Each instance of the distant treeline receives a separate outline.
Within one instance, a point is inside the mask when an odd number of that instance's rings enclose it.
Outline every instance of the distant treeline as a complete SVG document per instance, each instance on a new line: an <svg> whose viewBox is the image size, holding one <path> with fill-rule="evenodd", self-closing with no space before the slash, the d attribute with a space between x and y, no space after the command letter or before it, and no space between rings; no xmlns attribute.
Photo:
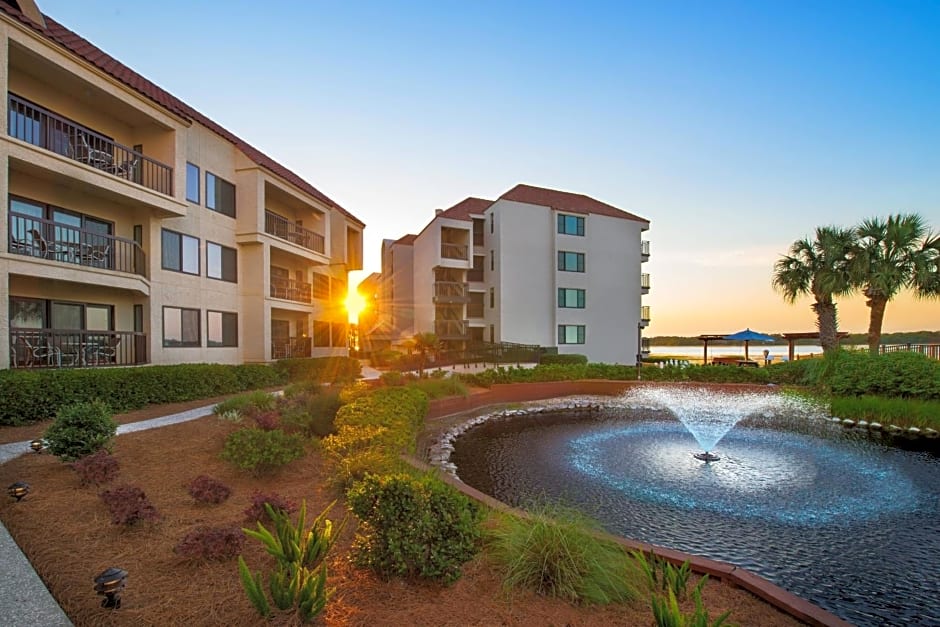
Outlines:
<svg viewBox="0 0 940 627"><path fill-rule="evenodd" d="M940 331L917 331L915 332L906 332L884 333L881 337L881 344L940 344ZM656 336L649 338L651 346L693 346L702 343L696 336ZM841 344L852 345L867 345L867 336L863 333L852 333L841 340ZM742 341L724 340L709 340L709 346L734 345L741 345ZM818 344L818 339L796 340L796 345L811 345ZM768 335L778 338L778 344L787 344L781 335L773 334Z"/></svg>

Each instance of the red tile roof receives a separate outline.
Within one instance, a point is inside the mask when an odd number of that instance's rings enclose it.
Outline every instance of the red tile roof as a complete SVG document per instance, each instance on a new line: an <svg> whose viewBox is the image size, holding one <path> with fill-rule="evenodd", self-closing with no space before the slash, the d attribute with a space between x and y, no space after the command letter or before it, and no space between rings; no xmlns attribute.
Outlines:
<svg viewBox="0 0 940 627"><path fill-rule="evenodd" d="M492 201L474 197L469 197L442 212L439 216L452 219L468 221L472 219L470 215L482 215L485 210L494 202Z"/></svg>
<svg viewBox="0 0 940 627"><path fill-rule="evenodd" d="M548 207L558 210L575 213L595 214L643 222L649 224L648 220L584 195L521 184L519 184L499 197L501 199Z"/></svg>
<svg viewBox="0 0 940 627"><path fill-rule="evenodd" d="M394 241L393 244L412 245L418 236L414 234L408 234Z"/></svg>
<svg viewBox="0 0 940 627"><path fill-rule="evenodd" d="M198 122L233 144L255 163L283 179L304 192L335 208L352 220L364 227L364 223L299 176L169 93L118 61L91 43L44 14L46 27L36 24L17 9L4 2L0 2L0 9L17 20L136 91L170 112L187 120Z"/></svg>

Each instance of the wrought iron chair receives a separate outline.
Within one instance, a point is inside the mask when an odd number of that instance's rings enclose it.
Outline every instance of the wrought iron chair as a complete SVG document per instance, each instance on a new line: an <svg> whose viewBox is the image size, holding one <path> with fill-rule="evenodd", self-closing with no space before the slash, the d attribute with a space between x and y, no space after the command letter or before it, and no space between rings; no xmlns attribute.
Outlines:
<svg viewBox="0 0 940 627"><path fill-rule="evenodd" d="M31 246L34 251L38 248L39 256L46 258L54 258L58 260L64 260L68 261L69 259L63 259L63 255L70 258L74 251L70 248L54 241L52 242L47 241L38 228L33 228L28 232L32 238L32 242Z"/></svg>
<svg viewBox="0 0 940 627"><path fill-rule="evenodd" d="M61 368L62 356L61 351L59 347L49 343L42 335L38 334L33 336L25 335L20 336L21 340L26 348L27 366L31 366L36 362L50 366L54 365Z"/></svg>
<svg viewBox="0 0 940 627"><path fill-rule="evenodd" d="M113 166L113 155L108 151L92 147L89 142L87 135L83 132L78 132L77 135L79 145L75 151L76 155L76 160L86 163L98 169L111 169Z"/></svg>

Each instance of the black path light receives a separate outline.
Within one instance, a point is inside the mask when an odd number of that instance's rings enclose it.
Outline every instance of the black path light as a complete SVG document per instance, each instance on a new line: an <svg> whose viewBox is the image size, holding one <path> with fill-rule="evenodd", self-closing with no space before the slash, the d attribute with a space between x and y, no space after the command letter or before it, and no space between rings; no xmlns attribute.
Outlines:
<svg viewBox="0 0 940 627"><path fill-rule="evenodd" d="M116 609L121 606L120 594L126 586L127 577L128 575L127 571L117 567L110 567L95 577L95 584L94 588L97 594L106 596L101 602L101 607Z"/></svg>
<svg viewBox="0 0 940 627"><path fill-rule="evenodd" d="M35 439L30 442L29 446L34 452L39 453L45 448L45 442L41 439Z"/></svg>
<svg viewBox="0 0 940 627"><path fill-rule="evenodd" d="M12 497L16 498L17 502L23 499L30 491L30 485L24 482L16 482L8 486L8 494Z"/></svg>

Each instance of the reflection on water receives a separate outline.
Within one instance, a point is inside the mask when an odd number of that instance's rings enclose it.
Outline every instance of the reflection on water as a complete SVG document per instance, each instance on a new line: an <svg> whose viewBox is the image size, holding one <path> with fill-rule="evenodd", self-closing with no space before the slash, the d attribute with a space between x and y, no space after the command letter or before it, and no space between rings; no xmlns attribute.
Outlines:
<svg viewBox="0 0 940 627"><path fill-rule="evenodd" d="M616 534L741 565L859 625L940 624L936 583L940 578L940 460L935 453L904 451L818 421L795 417L784 432L774 429L775 418L751 415L721 439L716 451L723 459L708 465L691 457L700 448L692 436L665 410L619 407L588 417L551 413L486 423L458 438L452 458L463 481L510 504L519 505L534 499L559 500L584 510Z"/></svg>

